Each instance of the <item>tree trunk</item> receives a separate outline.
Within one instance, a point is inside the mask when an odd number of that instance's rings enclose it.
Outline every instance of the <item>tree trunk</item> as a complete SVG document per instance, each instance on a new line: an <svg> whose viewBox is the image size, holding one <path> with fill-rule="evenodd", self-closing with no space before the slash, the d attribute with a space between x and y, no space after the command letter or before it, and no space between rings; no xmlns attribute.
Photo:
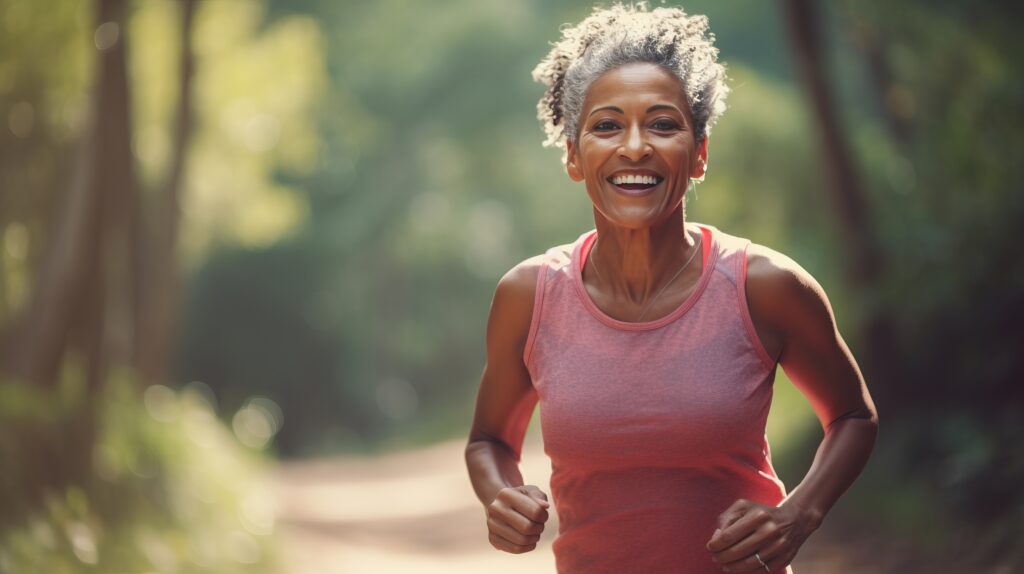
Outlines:
<svg viewBox="0 0 1024 574"><path fill-rule="evenodd" d="M865 294L878 289L881 272L885 265L870 212L870 206L861 175L857 167L831 94L822 59L825 50L819 35L818 4L811 0L785 0L784 5L794 54L818 127L830 181L829 190L842 237L846 277L858 291ZM866 352L866 372L873 378L884 381L878 387L882 394L899 383L898 360L891 322L883 309L871 308L864 321L863 346Z"/></svg>
<svg viewBox="0 0 1024 574"><path fill-rule="evenodd" d="M885 57L886 47L886 39L868 24L862 17L848 12L845 16L850 22L849 29L851 37L862 53L877 102L878 106L892 139L897 143L904 154L909 150L913 133L913 103L908 91L894 81L892 73Z"/></svg>
<svg viewBox="0 0 1024 574"><path fill-rule="evenodd" d="M57 381L67 350L78 351L89 389L96 389L105 377L109 360L124 357L133 337L130 318L133 312L133 297L124 280L131 274L131 263L126 256L129 244L127 231L134 205L138 198L130 147L131 115L124 36L125 0L98 0L96 26L111 23L117 26L117 40L100 52L93 94L92 112L83 137L76 168L50 234L46 256L35 279L32 301L5 342L3 353L5 370L17 377L39 385L52 386Z"/></svg>
<svg viewBox="0 0 1024 574"><path fill-rule="evenodd" d="M185 171L187 150L193 128L193 111L192 88L195 63L191 42L196 0L182 0L181 7L179 89L171 163L165 186L155 203L156 207L148 220L152 222L151 248L139 251L145 255L139 261L140 311L137 326L138 344L134 363L147 382L163 382L168 378L179 328L178 320L181 303L182 277L177 247L181 213L181 196Z"/></svg>

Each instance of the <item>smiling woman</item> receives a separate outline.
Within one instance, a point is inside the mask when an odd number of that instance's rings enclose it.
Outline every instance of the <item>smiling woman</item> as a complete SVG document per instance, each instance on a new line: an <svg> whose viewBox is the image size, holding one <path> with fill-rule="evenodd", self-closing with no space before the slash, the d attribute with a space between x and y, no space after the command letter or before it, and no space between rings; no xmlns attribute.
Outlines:
<svg viewBox="0 0 1024 574"><path fill-rule="evenodd" d="M864 467L877 433L877 414L858 367L838 332L827 297L813 277L785 255L706 225L684 221L684 199L691 181L706 176L710 127L724 108L724 75L704 17L662 7L648 12L643 4L599 9L576 27L569 27L533 75L549 88L537 108L551 144L564 147L568 177L584 184L593 208L595 229L514 267L498 282L488 323L487 358L465 456L474 489L485 508L490 542L497 549L518 554L535 549L552 504L537 486L525 484L518 465L526 426L539 402L545 451L552 460L551 488L560 526L552 547L559 573L664 572L787 572L797 551ZM826 434L807 477L789 493L773 469L765 426L779 364L809 400Z"/></svg>
<svg viewBox="0 0 1024 574"><path fill-rule="evenodd" d="M655 63L628 63L607 72L591 84L583 105L588 112L575 139L566 142L568 175L575 181L594 182L587 189L596 210L608 221L629 229L645 228L661 223L677 209L682 209L682 198L690 178L703 176L707 153L707 137L699 138L694 129L695 123L679 79Z"/></svg>

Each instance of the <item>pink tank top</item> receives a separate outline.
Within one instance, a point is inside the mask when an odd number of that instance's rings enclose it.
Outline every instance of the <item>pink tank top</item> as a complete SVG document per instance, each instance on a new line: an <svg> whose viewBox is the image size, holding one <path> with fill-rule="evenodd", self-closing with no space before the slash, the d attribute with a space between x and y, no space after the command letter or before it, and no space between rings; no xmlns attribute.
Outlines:
<svg viewBox="0 0 1024 574"><path fill-rule="evenodd" d="M765 427L773 392L776 362L765 352L751 322L744 292L747 240L728 235L710 226L697 224L703 234L703 267L696 289L677 309L660 319L639 323L622 322L603 313L588 296L582 281L582 270L597 230L586 232L572 245L571 257L551 250L538 277L532 323L523 356L539 400L544 450L552 461L551 493L560 529L552 545L559 574L642 573L720 574L705 545L717 526L716 517L740 497L774 506L783 500L787 491L773 469Z"/></svg>

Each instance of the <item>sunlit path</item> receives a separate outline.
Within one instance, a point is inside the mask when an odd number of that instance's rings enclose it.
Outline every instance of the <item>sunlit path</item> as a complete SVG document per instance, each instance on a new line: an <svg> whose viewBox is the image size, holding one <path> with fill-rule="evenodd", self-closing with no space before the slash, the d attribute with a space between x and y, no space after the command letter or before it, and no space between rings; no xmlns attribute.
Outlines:
<svg viewBox="0 0 1024 574"><path fill-rule="evenodd" d="M345 457L285 464L276 472L283 569L280 574L368 574L400 572L459 574L555 574L551 546L558 527L554 511L536 550L518 556L495 550L488 544L483 509L473 494L463 462L464 441L451 441L423 449L376 457ZM832 516L823 529L812 536L793 566L797 574L864 572L883 574L926 572L933 574L956 574L967 570L931 565L924 571L916 556L893 541L882 541L868 533L846 531ZM549 492L550 466L537 435L531 431L524 446L521 468L525 479Z"/></svg>
<svg viewBox="0 0 1024 574"><path fill-rule="evenodd" d="M388 572L447 573L555 573L554 562L550 546L558 527L554 513L536 550L519 556L497 551L488 542L483 509L472 490L463 461L464 441L452 441L428 448L377 458L348 458L287 464L278 471L279 519L287 574L327 574ZM548 491L549 463L536 439L525 445L522 466L524 478Z"/></svg>

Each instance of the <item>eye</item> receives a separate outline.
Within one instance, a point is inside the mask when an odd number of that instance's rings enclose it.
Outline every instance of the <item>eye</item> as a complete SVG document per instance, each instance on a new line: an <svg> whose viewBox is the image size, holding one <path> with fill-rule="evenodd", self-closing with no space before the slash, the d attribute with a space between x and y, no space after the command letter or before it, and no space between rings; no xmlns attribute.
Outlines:
<svg viewBox="0 0 1024 574"><path fill-rule="evenodd" d="M612 131L618 127L615 123L608 119L603 119L593 125L592 130L597 132L601 132Z"/></svg>
<svg viewBox="0 0 1024 574"><path fill-rule="evenodd" d="M652 129L660 131L672 131L680 129L679 124L673 120L665 118L662 118L655 121L652 125Z"/></svg>

